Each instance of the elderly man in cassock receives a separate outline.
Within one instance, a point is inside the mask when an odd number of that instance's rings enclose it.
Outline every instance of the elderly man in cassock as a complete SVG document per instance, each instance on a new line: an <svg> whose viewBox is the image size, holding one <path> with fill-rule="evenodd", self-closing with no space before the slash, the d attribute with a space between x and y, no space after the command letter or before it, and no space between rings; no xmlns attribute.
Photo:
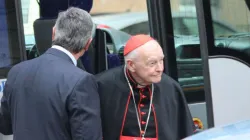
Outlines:
<svg viewBox="0 0 250 140"><path fill-rule="evenodd" d="M124 52L125 66L115 68L99 74L96 77L98 83L101 102L101 112L103 132L103 139L108 140L179 140L193 134L194 130L194 126L188 106L181 88L179 84L168 76L163 73L164 66L163 65L164 55L162 49L156 40L146 35L137 35L130 38L124 48Z"/></svg>

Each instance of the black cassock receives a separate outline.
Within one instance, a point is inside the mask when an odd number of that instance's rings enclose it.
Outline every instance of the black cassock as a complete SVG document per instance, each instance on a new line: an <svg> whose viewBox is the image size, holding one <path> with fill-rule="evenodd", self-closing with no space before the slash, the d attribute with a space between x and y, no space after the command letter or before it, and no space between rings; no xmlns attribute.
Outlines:
<svg viewBox="0 0 250 140"><path fill-rule="evenodd" d="M124 65L104 72L97 75L96 76L98 84L101 103L102 126L103 130L103 140L119 140L120 136L124 136L141 137L140 131L136 114L136 111L130 89L126 80L124 73ZM178 83L165 74L163 74L161 82L154 84L154 89L153 102L150 117L145 135L145 138L156 138L159 140L179 140L188 136L192 135L194 132L194 126L190 112L188 107L183 93ZM143 88L138 88L136 83L131 76L127 70L127 76L132 87L134 92L136 105L141 126L142 130L144 130L146 123L147 117L149 112L149 108L150 98L152 94L152 87L148 86Z"/></svg>

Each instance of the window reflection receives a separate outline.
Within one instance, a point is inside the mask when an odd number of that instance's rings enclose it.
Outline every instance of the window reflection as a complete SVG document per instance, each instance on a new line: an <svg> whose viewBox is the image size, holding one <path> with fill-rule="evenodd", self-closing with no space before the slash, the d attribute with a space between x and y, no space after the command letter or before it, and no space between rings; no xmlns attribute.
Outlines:
<svg viewBox="0 0 250 140"><path fill-rule="evenodd" d="M219 5L213 8L212 11L212 17L213 21L218 20L220 20L222 25L227 25L228 30L229 28L233 30L233 32L224 29L218 28L218 25L213 25L215 36L215 48L211 49L213 50L213 55L221 54L233 56L242 59L247 62L250 62L249 59L250 53L250 40L249 36L250 24L249 25L250 19L250 12L245 1L246 0L236 0L238 1L230 0L218 0Z"/></svg>
<svg viewBox="0 0 250 140"><path fill-rule="evenodd" d="M93 1L93 7L91 11L92 18L95 24L99 25L99 27L103 27L107 33L108 38L107 40L107 44L109 51L109 53L117 54L117 53L122 51L124 45L128 39L130 35L141 34L149 34L149 28L147 8L147 4L145 0L135 0L137 1L131 0L103 0L99 1ZM121 57L121 62L124 63L122 62L122 58Z"/></svg>
<svg viewBox="0 0 250 140"><path fill-rule="evenodd" d="M246 4L245 1L246 0L236 0L238 1L230 0L218 0L219 5L215 7L213 7L212 12L213 21L214 20L222 20L220 21L228 25L237 30L237 32L249 32L249 18L250 14Z"/></svg>
<svg viewBox="0 0 250 140"><path fill-rule="evenodd" d="M39 7L37 1L38 0L21 0L22 15L23 21L24 32L25 42L25 46L27 50L32 49L32 48L35 44L35 42L33 26L34 21L39 18Z"/></svg>
<svg viewBox="0 0 250 140"><path fill-rule="evenodd" d="M195 8L195 0L171 0L171 5L173 25L174 34L175 38L174 37L176 52L176 56L178 71L178 78L179 82L182 87L186 97L187 101L191 104L191 103L204 102L204 93L202 69L202 64L200 50L199 38L199 34L197 18Z"/></svg>
<svg viewBox="0 0 250 140"><path fill-rule="evenodd" d="M15 8L15 3L14 1L6 0L1 0L0 3L0 50L0 67L1 71L3 69L9 68L14 65L20 62L22 58L21 57L19 40L21 39L18 35L19 26L17 22L17 14Z"/></svg>
<svg viewBox="0 0 250 140"><path fill-rule="evenodd" d="M23 21L24 24L27 24L28 22L29 12L30 0L23 0L21 1L22 7Z"/></svg>

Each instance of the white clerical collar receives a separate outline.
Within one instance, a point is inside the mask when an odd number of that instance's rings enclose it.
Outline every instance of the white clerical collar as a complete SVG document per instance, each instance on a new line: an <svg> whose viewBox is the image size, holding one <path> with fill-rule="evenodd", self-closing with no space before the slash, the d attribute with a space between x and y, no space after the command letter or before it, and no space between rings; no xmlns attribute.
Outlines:
<svg viewBox="0 0 250 140"><path fill-rule="evenodd" d="M59 50L63 52L69 56L73 62L76 67L77 64L77 60L75 58L69 51L62 47L57 45L53 45L52 48Z"/></svg>

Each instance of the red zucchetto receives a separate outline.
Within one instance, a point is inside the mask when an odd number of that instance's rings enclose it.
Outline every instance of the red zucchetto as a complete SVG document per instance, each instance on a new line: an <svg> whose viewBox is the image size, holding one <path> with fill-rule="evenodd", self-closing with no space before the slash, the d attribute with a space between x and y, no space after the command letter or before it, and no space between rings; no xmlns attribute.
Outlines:
<svg viewBox="0 0 250 140"><path fill-rule="evenodd" d="M132 51L148 42L155 39L153 39L153 38L148 35L140 34L138 35L132 36L127 42L124 48L124 56L125 56Z"/></svg>

